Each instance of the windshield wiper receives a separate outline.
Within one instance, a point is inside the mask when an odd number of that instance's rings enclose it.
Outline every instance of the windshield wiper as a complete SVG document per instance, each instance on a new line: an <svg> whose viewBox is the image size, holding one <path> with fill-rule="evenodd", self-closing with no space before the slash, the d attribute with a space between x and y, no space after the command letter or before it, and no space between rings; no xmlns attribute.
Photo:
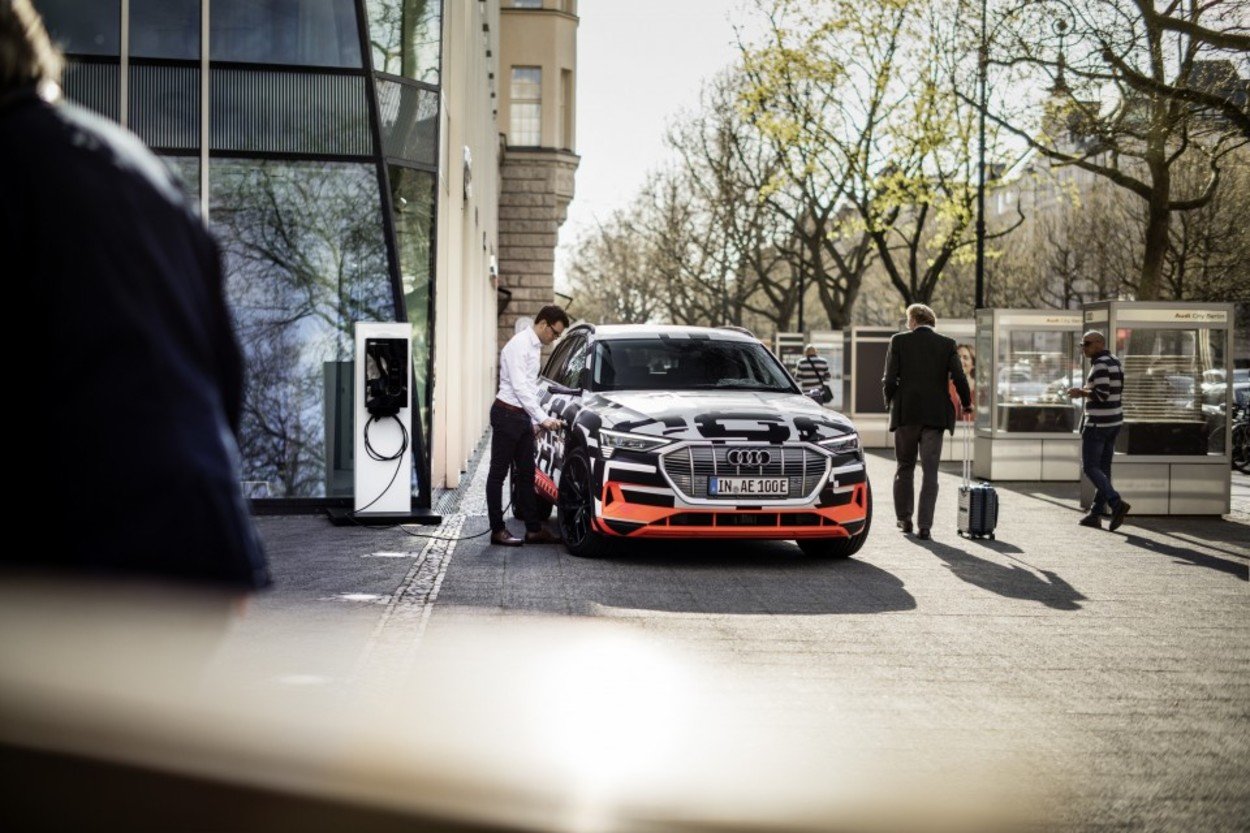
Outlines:
<svg viewBox="0 0 1250 833"><path fill-rule="evenodd" d="M690 389L723 390L741 390L767 392L789 392L789 388L768 387L760 385L744 384L727 384L707 383L684 386Z"/></svg>

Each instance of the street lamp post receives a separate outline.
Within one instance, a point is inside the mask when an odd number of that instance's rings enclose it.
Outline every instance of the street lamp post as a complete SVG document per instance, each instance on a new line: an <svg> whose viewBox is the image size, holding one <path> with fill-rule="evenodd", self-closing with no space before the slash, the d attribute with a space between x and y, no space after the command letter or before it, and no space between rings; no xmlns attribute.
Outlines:
<svg viewBox="0 0 1250 833"><path fill-rule="evenodd" d="M978 119L979 123L976 240L975 286L975 308L982 309L985 305L985 239L986 235L985 214L985 180L987 81L988 48L987 35L987 0L981 0L980 17L980 40L978 54Z"/></svg>

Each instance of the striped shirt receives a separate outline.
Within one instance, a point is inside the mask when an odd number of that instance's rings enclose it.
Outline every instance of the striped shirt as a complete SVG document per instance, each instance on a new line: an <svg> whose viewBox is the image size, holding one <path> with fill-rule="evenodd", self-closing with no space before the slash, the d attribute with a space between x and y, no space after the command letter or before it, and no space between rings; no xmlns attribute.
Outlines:
<svg viewBox="0 0 1250 833"><path fill-rule="evenodd" d="M1086 401L1084 423L1088 427L1113 427L1121 425L1123 421L1123 411L1121 399L1124 380L1124 375L1121 362L1108 351L1104 350L1092 358L1091 369L1085 386L1091 391Z"/></svg>
<svg viewBox="0 0 1250 833"><path fill-rule="evenodd" d="M824 382L829 381L831 377L827 360L818 356L808 357L804 356L799 362L796 369L796 377L801 389L806 391L819 386Z"/></svg>

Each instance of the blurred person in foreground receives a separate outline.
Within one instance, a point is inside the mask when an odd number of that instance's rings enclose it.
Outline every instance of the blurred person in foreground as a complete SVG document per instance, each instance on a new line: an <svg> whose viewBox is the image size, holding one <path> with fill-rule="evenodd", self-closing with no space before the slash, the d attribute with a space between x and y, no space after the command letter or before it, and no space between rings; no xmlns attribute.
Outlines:
<svg viewBox="0 0 1250 833"><path fill-rule="evenodd" d="M234 591L261 588L270 582L264 553L241 494L237 433L241 411L242 361L225 302L218 249L170 171L136 137L110 121L60 99L61 62L29 0L0 0L0 246L10 275L37 316L30 361L38 371L28 388L38 440L28 452L36 499L54 506L63 495L73 497L66 530L38 547L8 547L4 562L92 573L177 579Z"/></svg>

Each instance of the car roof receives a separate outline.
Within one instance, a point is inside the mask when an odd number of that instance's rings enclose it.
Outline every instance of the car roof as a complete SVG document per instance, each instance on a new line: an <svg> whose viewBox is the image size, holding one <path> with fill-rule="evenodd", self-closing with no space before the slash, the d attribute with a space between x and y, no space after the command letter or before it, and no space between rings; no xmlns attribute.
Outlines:
<svg viewBox="0 0 1250 833"><path fill-rule="evenodd" d="M653 337L684 338L703 338L715 340L758 343L758 339L750 335L733 329L680 325L658 324L613 324L596 326L593 331L595 340L617 340Z"/></svg>

